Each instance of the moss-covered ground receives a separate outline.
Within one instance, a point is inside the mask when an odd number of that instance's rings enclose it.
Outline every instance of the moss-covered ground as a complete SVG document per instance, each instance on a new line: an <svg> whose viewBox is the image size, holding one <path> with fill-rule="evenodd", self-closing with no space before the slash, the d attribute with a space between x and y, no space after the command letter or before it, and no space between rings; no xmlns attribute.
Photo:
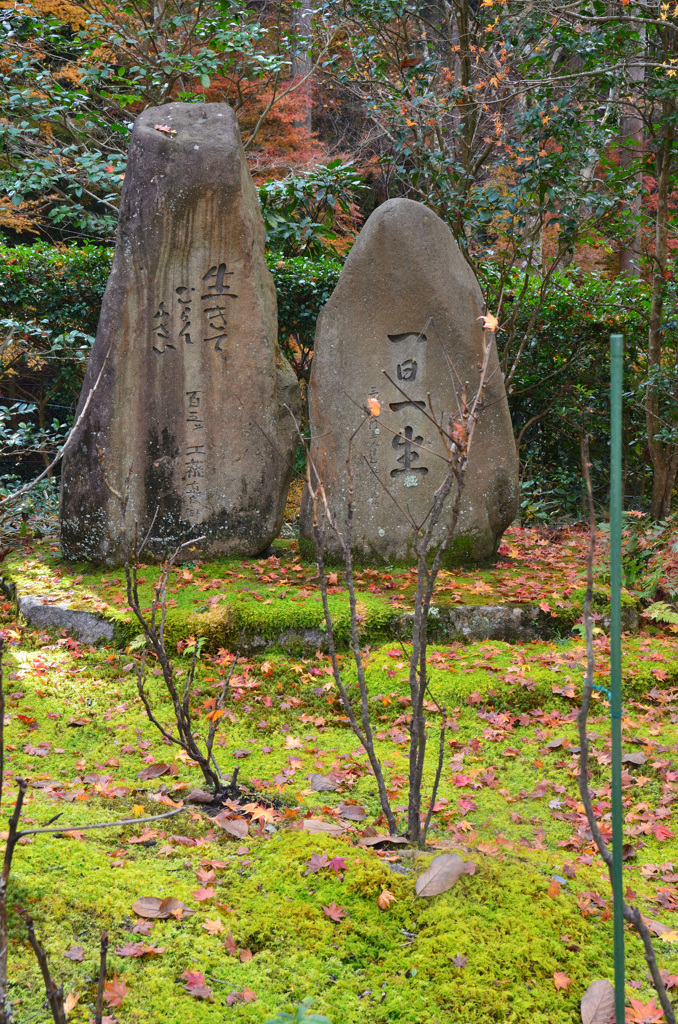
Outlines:
<svg viewBox="0 0 678 1024"><path fill-rule="evenodd" d="M299 659L281 652L239 660L218 733L216 755L224 776L238 767L245 790L231 812L247 823L247 836L234 838L213 820L214 810L191 803L166 820L86 832L80 826L168 812L202 782L198 767L167 744L147 720L135 687L136 651L85 647L73 639L27 629L4 603L6 752L3 818L14 803L17 775L30 779L23 824L37 828L58 814L62 834L29 836L16 849L9 889L11 994L19 1024L47 1020L41 976L27 941L21 910L31 913L55 975L72 995L69 1022L85 1024L93 1013L101 931L110 932L109 981L116 975L123 999L108 1009L111 1020L129 1023L264 1021L309 995L334 1024L486 1024L509 1021L560 1024L578 1021L580 997L593 979L612 977L611 889L587 828L577 791L576 718L583 668L583 645L576 636L556 643L447 645L430 648L431 690L451 721L428 852L415 852L405 846L361 847L365 833L386 831L366 757L347 723L324 654ZM672 927L678 908L678 826L674 804L678 786L678 651L673 634L656 630L624 639L625 749L630 755L624 774L627 891L649 917ZM275 561L182 566L173 576L171 598L195 615L210 596L244 593L263 620L271 602L317 602L312 571L291 552ZM363 646L372 713L393 806L404 826L407 796L407 649L389 638ZM564 550L519 550L519 532L508 542L503 567L442 577L454 596L485 586L554 604L581 585L581 536ZM43 543L8 558L14 579L43 593L45 583L77 600L119 605L121 573L72 571ZM610 828L609 719L604 689L598 693L589 728L594 747L591 782L602 827ZM450 890L429 899L415 896L415 879L436 853L456 851L476 867ZM231 657L224 649L204 649L190 696L202 732ZM132 905L143 896L178 897L194 913L156 923L146 935ZM395 569L392 581L361 574L366 601L407 601L408 572ZM627 933L628 994L646 1004L653 998L639 943ZM146 680L160 721L171 722L171 708L152 663ZM678 975L678 934L657 943L661 968ZM431 701L427 793L435 772L439 714ZM605 688L608 670L607 639L596 636L597 680ZM202 998L186 991L186 971L204 975ZM307 832L308 818L343 827L339 834ZM316 793L312 773L330 777L337 789ZM344 676L355 694L356 666L342 653ZM346 802L364 808L364 820L341 818ZM333 866L311 871L313 854L325 854ZM176 653L177 673L186 673L190 659ZM324 912L334 904L344 912L336 922ZM394 897L384 910L377 903L384 889ZM148 586L156 569L143 567Z"/></svg>
<svg viewBox="0 0 678 1024"><path fill-rule="evenodd" d="M167 597L167 635L172 644L188 635L204 637L213 653L226 643L236 648L245 636L257 635L269 641L288 630L325 628L315 565L302 560L295 541L278 540L269 557L244 561L229 559L212 562L189 561L176 568L171 577ZM439 610L455 605L538 604L555 631L567 634L582 612L586 535L573 529L555 545L534 529L513 528L506 535L495 565L441 571L434 599ZM7 553L0 569L6 584L16 584L23 594L47 596L77 609L95 612L114 623L116 644L125 646L139 634L139 627L129 610L123 571L64 562L58 544L30 538ZM394 622L411 610L416 586L416 570L409 566L358 569L355 575L360 601L360 629L365 643L384 642L391 634ZM349 629L349 607L340 572L330 571L330 604L337 641L345 646ZM139 574L139 594L143 606L150 607L160 568L147 564ZM607 601L604 573L599 582L598 600L602 611ZM625 593L625 603L635 604L635 596Z"/></svg>

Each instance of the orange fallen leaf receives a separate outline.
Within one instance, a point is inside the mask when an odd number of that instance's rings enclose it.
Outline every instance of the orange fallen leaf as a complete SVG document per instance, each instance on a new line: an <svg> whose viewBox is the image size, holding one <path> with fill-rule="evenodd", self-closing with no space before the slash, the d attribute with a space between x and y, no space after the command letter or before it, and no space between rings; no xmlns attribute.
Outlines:
<svg viewBox="0 0 678 1024"><path fill-rule="evenodd" d="M128 990L125 982L117 978L117 972L115 972L113 980L104 984L104 999L110 1007L119 1007L128 993Z"/></svg>
<svg viewBox="0 0 678 1024"><path fill-rule="evenodd" d="M207 919L203 924L203 928L210 934L218 934L224 930L224 926L219 917L213 920Z"/></svg>
<svg viewBox="0 0 678 1024"><path fill-rule="evenodd" d="M387 909L391 903L396 901L394 894L387 889L383 889L378 898L378 906L383 910Z"/></svg>
<svg viewBox="0 0 678 1024"><path fill-rule="evenodd" d="M488 313L476 319L483 320L483 328L488 331L495 332L499 325L499 321L489 310Z"/></svg>

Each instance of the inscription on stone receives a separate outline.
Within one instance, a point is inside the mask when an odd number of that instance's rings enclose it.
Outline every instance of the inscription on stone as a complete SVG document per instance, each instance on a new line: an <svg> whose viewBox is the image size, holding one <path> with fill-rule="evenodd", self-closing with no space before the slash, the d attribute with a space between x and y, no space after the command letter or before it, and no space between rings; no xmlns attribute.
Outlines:
<svg viewBox="0 0 678 1024"><path fill-rule="evenodd" d="M120 504L105 485L108 479L119 491L129 481L127 536L150 534L145 553L161 559L183 542L199 537L202 554L254 556L265 550L280 531L297 442L291 408L298 416L299 396L295 375L277 346L275 288L264 258L265 235L257 195L248 170L234 111L224 104L173 104L145 110L135 121L121 203L115 258L103 302L98 333L87 368L80 409L99 373L102 381L86 412L79 441L64 460L60 513L62 547L65 557L114 564L122 559Z"/></svg>
<svg viewBox="0 0 678 1024"><path fill-rule="evenodd" d="M311 454L337 523L345 523L349 490L347 468L347 437L353 437L351 462L354 495L353 544L366 561L385 562L412 557L412 521L424 524L446 472L445 450L435 422L457 412L457 396L449 365L473 389L483 352L483 332L479 321L486 309L479 288L447 225L421 204L400 198L380 205L369 218L347 259L334 292L319 317L309 389L309 415L312 436ZM516 515L518 494L513 435L504 386L495 351L486 398L486 411L477 430L462 497L462 509L456 532L461 553L471 561L492 557L503 531ZM303 545L312 539L311 506L307 495L303 500L300 531ZM380 414L357 426L369 396L379 396ZM437 529L444 529L446 510Z"/></svg>

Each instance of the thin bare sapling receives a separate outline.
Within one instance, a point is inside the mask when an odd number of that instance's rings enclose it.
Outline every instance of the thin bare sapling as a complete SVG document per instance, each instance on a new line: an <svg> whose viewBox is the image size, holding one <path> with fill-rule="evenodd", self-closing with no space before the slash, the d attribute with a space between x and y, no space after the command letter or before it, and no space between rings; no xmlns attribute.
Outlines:
<svg viewBox="0 0 678 1024"><path fill-rule="evenodd" d="M446 724L445 712L431 692L427 661L429 615L436 581L460 518L464 485L475 431L483 410L485 391L491 377L489 370L494 342L494 318L489 314L485 321L482 355L475 391L459 377L439 338L457 400L457 410L451 413L436 412L429 394L425 414L441 440L442 452L416 445L443 460L445 468L444 478L434 493L423 521L417 523L386 486L358 446L361 427L371 418L381 415L379 400L369 397L358 426L348 438L347 476L348 480L346 521L342 529L329 505L322 479L307 447L306 484L311 503L313 540L333 675L352 728L366 752L377 786L381 805L391 835L397 835L398 823L389 800L385 776L376 750L374 732L370 718L369 695L360 646L359 623L352 551L355 501L353 464L354 452L362 458L412 530L412 548L416 556L417 582L412 623L412 646L408 656L411 711L409 746L409 791L406 835L412 842L424 847L443 768ZM329 606L326 565L327 530L333 534L341 554L350 610L350 647L356 668L360 700L360 712L355 711L338 663L333 625ZM422 789L427 742L427 724L425 703L427 695L440 712L441 720L436 771L427 811L424 815ZM385 373L390 383L410 402L413 398ZM431 318L426 324L438 334Z"/></svg>
<svg viewBox="0 0 678 1024"><path fill-rule="evenodd" d="M61 817L60 813L51 818L45 827L20 829L20 820L28 785L28 779L17 777L16 781L18 792L10 818L0 878L0 1024L11 1024L14 1019L8 988L9 931L7 910L9 885L14 854L21 838L44 834L64 834L76 828L80 831L140 824L172 817L181 812L183 808L144 818L131 818L94 824L73 826L63 825L51 827L52 823ZM57 985L50 972L46 954L36 935L32 918L24 912L28 940L34 952L44 980L46 1000L55 1024L66 1024L66 1015L62 985ZM3 673L4 640L0 637L0 803L2 799L4 779L4 696ZM103 968L105 975L105 962Z"/></svg>
<svg viewBox="0 0 678 1024"><path fill-rule="evenodd" d="M167 604L167 586L172 572L181 553L205 538L200 536L180 544L164 562L154 588L150 612L143 611L139 595L138 562L154 526L157 513L142 544L138 544L136 526L131 551L126 524L131 467L122 491L115 490L104 473L105 485L118 500L121 517L121 533L128 604L142 629L144 642L142 653L135 666L137 689L148 719L168 742L182 749L199 767L208 788L217 796L236 796L238 767L228 780L224 779L214 752L215 738L237 659L237 653L233 658L215 705L208 714L209 725L206 736L200 737L197 732L190 704L200 645L197 641L193 646L191 659L182 688L167 648L165 635ZM154 656L161 670L165 688L173 709L176 731L160 721L152 705L146 684L147 656L149 652Z"/></svg>
<svg viewBox="0 0 678 1024"><path fill-rule="evenodd" d="M613 856L600 830L593 807L592 793L589 787L589 738L587 734L587 722L592 698L595 666L592 607L596 540L596 523L589 463L588 437L583 435L581 441L582 470L588 499L590 537L587 558L587 586L584 603L584 620L586 647L586 670L584 680L581 706L578 715L578 727L580 747L578 784L589 827L599 853L608 870L611 885L613 889ZM642 941L645 959L667 1023L676 1024L676 1016L661 976L649 928L640 910L623 900L623 915Z"/></svg>

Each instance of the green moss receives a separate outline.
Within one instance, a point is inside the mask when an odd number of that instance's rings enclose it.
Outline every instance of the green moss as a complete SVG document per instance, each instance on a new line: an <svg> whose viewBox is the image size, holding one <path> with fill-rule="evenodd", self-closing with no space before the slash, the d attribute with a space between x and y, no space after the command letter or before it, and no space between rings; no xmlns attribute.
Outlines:
<svg viewBox="0 0 678 1024"><path fill-rule="evenodd" d="M258 659L250 661L251 688L231 696L216 751L224 773L238 766L251 792L269 792L299 812L275 821L275 831L232 840L199 811L154 824L156 845L130 844L143 825L83 833L83 840L41 836L17 850L10 882L11 929L10 978L20 1024L42 1018L42 986L16 907L30 909L56 975L82 997L69 1020L85 1024L94 998L100 932L107 927L111 936L110 974L115 969L130 989L118 1016L135 1024L215 1024L229 1018L261 1022L309 994L334 1024L523 1024L572 1024L585 987L596 977L611 977L611 922L581 914L577 896L591 890L610 900L599 860L586 865L570 847L574 825L548 806L556 791L576 799L575 756L546 748L548 735L576 742L575 702L552 689L580 681L581 643L513 645L494 643L444 646L430 649L431 688L453 719L431 839L444 851L455 850L476 863L476 872L431 901L416 898L413 884L432 856L396 850L398 874L380 854L356 846L360 827L337 839L300 831L303 815L321 815L347 797L366 807L366 824L382 828L374 779L330 689L323 659L292 660L276 652L262 676ZM4 676L16 690L7 707L8 771L40 780L66 781L65 801L33 786L25 816L39 825L61 811L64 828L128 816L134 803L151 813L164 809L150 798L164 785L175 799L202 780L195 766L182 764L146 720L136 695L129 655L44 642L27 630L20 643L9 634ZM408 692L402 651L391 642L364 655L380 757L395 793L393 801L402 822L406 805L406 751L388 732L405 710L399 698ZM678 667L671 639L637 638L625 644L625 700L672 684ZM134 901L142 895L177 896L197 913L183 921L159 922L148 940L166 949L159 957L134 960L116 955L116 948L141 937L132 935ZM646 902L657 893L638 866L678 860L678 837L662 842L643 832L644 849L625 869L646 913L663 917ZM643 768L644 783L629 781L624 794L654 807L664 795L664 784L651 758ZM199 665L192 696L198 733L206 727L202 702L214 692L216 668L208 662ZM516 715L527 708L557 712L552 725L499 724L477 716L493 710ZM338 793L312 793L307 775L339 766L352 772ZM244 963L227 955L221 935L209 935L202 925L217 916L253 959ZM627 975L640 983L638 998L650 999L640 946L630 934L627 940ZM182 990L184 970L203 971L215 995L215 1004L193 999ZM214 899L198 902L196 871L204 859L218 861ZM149 754L177 771L148 785L137 778ZM161 721L172 719L160 677L149 675L149 693ZM345 860L346 871L306 873L313 852ZM437 716L433 714L424 783L429 794L436 765ZM555 897L548 896L550 880L570 859L576 871ZM224 996L247 985L258 1001L227 1008ZM668 714L661 720L661 744L674 750L678 733ZM592 726L605 740L610 730L602 701L595 704ZM113 777L109 785L129 788L122 796L111 796L106 783L83 782L91 773ZM660 965L676 973L677 950L660 946ZM592 786L607 785L608 767L592 761ZM573 981L568 993L554 989L553 971L564 971ZM73 964L61 954L73 944L84 947L85 961ZM296 770L280 794L273 779L293 764ZM322 911L334 901L347 915L335 924ZM383 888L396 898L385 912L376 903ZM356 681L351 658L341 658L349 686ZM199 847L169 842L172 835L199 841ZM48 755L40 758L29 748L51 742ZM90 719L83 727L65 727L69 718ZM648 738L646 724L625 731Z"/></svg>
<svg viewBox="0 0 678 1024"><path fill-rule="evenodd" d="M480 564L487 563L488 559L479 559L477 553L477 538L472 534L464 534L453 539L443 557L443 567L446 569L452 569L464 565L472 565L476 566Z"/></svg>

